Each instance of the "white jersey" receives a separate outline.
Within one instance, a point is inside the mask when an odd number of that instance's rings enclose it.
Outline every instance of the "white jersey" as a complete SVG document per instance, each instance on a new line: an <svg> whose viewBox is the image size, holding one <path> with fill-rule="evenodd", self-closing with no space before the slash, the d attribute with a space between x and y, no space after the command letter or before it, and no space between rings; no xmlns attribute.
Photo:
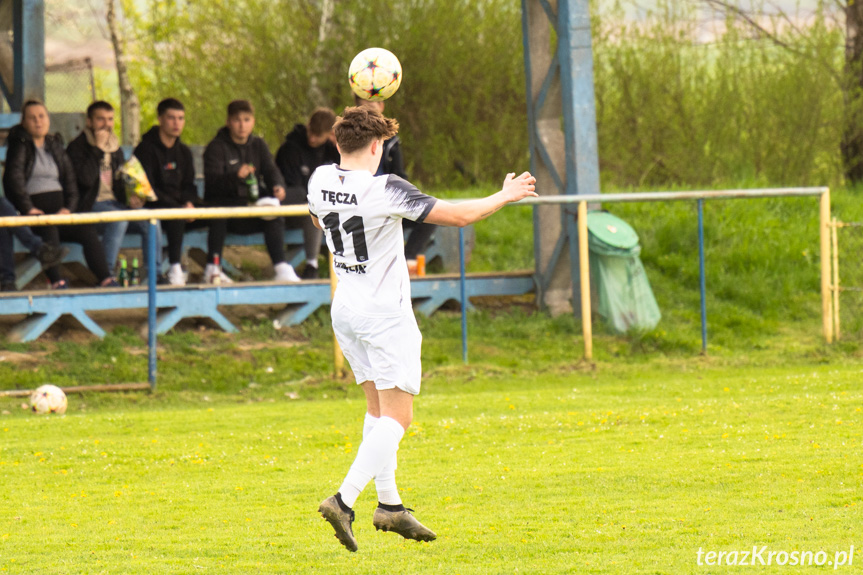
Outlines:
<svg viewBox="0 0 863 575"><path fill-rule="evenodd" d="M312 215L318 218L324 230L329 250L333 253L338 285L334 299L358 314L370 316L395 316L411 309L410 281L404 254L403 218L422 222L438 200L421 192L406 180L394 175L375 176L367 171L348 171L333 164L319 167L311 177L308 187L309 208Z"/></svg>

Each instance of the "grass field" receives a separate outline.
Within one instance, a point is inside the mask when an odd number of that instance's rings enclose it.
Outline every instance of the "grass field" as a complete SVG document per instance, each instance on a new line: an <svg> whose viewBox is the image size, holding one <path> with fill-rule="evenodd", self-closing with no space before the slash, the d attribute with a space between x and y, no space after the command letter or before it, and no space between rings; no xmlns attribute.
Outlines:
<svg viewBox="0 0 863 575"><path fill-rule="evenodd" d="M451 308L422 319L424 380L414 422L401 446L398 478L405 501L440 538L420 545L371 528L375 491L371 485L356 505L359 553L345 552L315 509L339 485L359 446L364 405L356 386L331 377L332 343L327 310L320 310L300 326L276 331L262 309L233 318L243 329L233 336L216 331L206 322L186 321L159 341L159 386L154 393L72 394L67 416L37 417L20 408L21 399L0 398L0 572L21 573L578 573L723 573L741 567L698 565L698 551L824 552L826 561L855 545L853 565L838 566L839 573L859 571L863 465L861 442L863 312L852 298L843 307L844 341L830 347L821 341L815 201L708 203L707 235L709 356L701 356L692 205L635 205L613 209L641 232L644 263L664 317L655 330L620 337L595 321L594 362L583 362L580 323L568 314L553 319L537 311L530 297L483 300L469 316L469 366L462 365L459 313ZM127 323L119 322L103 340L88 336L70 322L61 322L34 344L0 343L0 388L146 381L146 341ZM533 266L530 210L515 207L478 226L471 270L519 269ZM834 212L844 221L863 221L863 208L852 189L834 194ZM834 570L832 565L781 568L774 564L755 568L766 573ZM842 256L847 279L860 267L848 246Z"/></svg>
<svg viewBox="0 0 863 575"><path fill-rule="evenodd" d="M12 573L409 573L703 573L729 570L697 566L697 551L730 551L765 546L774 551L825 551L832 561L835 552L863 546L858 528L863 518L860 365L768 368L716 367L707 361L653 366L598 365L595 369L559 368L529 373L464 367L441 368L428 376L400 452L399 477L404 500L440 538L426 545L373 530L374 489L370 486L356 505L359 553L349 554L335 540L328 525L315 512L318 503L336 489L359 444L364 406L354 387L312 401L281 399L272 401L138 408L134 402L81 411L85 397L73 396L69 415L61 417L26 417L13 413L0 418L0 468L4 477L0 521L0 570Z"/></svg>

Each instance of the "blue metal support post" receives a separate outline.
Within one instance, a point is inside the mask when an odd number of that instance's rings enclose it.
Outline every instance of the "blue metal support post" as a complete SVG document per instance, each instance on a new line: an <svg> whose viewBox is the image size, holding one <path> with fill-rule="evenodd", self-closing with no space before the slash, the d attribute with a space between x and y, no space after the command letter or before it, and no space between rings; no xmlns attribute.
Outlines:
<svg viewBox="0 0 863 575"><path fill-rule="evenodd" d="M148 259L147 263L148 285L148 380L153 391L156 385L157 360L156 349L157 344L156 340L157 328L156 324L157 314L157 268L158 256L156 247L159 228L156 220L150 220L147 239L148 243Z"/></svg>
<svg viewBox="0 0 863 575"><path fill-rule="evenodd" d="M12 0L12 24L11 29L13 42L12 51L13 60L11 68L11 77L0 73L0 87L12 111L19 112L24 102L30 99L45 100L45 39L44 16L45 11L44 0Z"/></svg>
<svg viewBox="0 0 863 575"><path fill-rule="evenodd" d="M575 195L599 193L599 173L589 0L558 0L555 7L547 0L522 0L525 69L526 73L531 170L538 180L537 190L540 195ZM534 215L536 276L538 289L538 304L556 313L570 306L578 315L581 306L569 304L579 300L578 238L573 236L575 228L575 213L566 207L543 206L535 208ZM569 258L564 257L565 250L569 252Z"/></svg>

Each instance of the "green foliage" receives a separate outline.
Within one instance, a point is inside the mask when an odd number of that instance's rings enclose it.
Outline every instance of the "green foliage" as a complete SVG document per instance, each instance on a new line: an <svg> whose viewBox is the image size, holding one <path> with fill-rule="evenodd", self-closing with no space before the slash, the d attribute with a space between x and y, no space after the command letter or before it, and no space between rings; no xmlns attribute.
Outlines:
<svg viewBox="0 0 863 575"><path fill-rule="evenodd" d="M398 94L387 103L387 113L399 118L409 172L428 184L463 184L454 166L457 161L470 176L484 180L502 178L509 166L527 167L526 134L519 6L512 1L492 0L481 2L337 2L332 18L320 41L321 3L313 0L244 0L228 3L208 1L151 2L138 12L133 5L128 7L131 25L135 31L133 76L142 104L144 130L154 121L155 103L167 96L179 97L187 107L186 141L205 145L224 122L226 103L237 98L249 98L256 107L257 129L274 148L295 123L303 123L316 105L326 105L338 110L354 102L345 77L348 63L361 49L374 45L386 46L400 57L406 78ZM312 86L319 88L322 98L317 101Z"/></svg>
<svg viewBox="0 0 863 575"><path fill-rule="evenodd" d="M625 19L621 5L595 16L596 45L595 66L601 166L605 182L626 186L689 185L723 185L745 179L776 186L834 184L843 178L839 147L848 111L843 103L843 30L829 23L823 5L809 25L798 30L778 27L777 40L788 45L784 48L765 38L756 38L749 23L729 17L725 23L727 29L711 42L697 42L701 27L695 2L662 1L641 20Z"/></svg>
<svg viewBox="0 0 863 575"><path fill-rule="evenodd" d="M393 50L403 62L405 79L399 92L387 104L387 113L399 119L409 174L429 187L462 187L465 183L497 181L506 170L528 167L521 6L512 0L462 2L386 0L372 3L349 0L336 2L331 19L322 31L322 3L314 0L165 1L125 2L133 80L141 98L144 130L154 121L155 103L167 96L177 96L188 105L187 142L205 145L223 123L228 101L247 97L257 106L257 129L274 148L295 123L303 123L316 104L340 109L353 101L345 79L347 62L361 49L377 44ZM703 41L698 2L661 0L632 18L633 1L595 2L593 20L599 151L604 183L619 186L720 186L743 179L770 185L838 184L843 178L840 145L845 130L863 116L863 107L844 64L844 31L835 24L835 7L823 2L805 26L769 25L776 41L754 33L749 23L731 17L709 42Z"/></svg>

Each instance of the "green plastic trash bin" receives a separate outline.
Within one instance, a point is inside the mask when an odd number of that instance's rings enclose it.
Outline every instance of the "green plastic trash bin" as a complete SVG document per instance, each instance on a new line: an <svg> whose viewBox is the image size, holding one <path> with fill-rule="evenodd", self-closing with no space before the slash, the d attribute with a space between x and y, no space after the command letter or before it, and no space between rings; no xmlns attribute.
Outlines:
<svg viewBox="0 0 863 575"><path fill-rule="evenodd" d="M590 271L598 298L597 311L617 333L625 333L633 329L644 330L653 329L662 317L640 258L640 248L638 235L632 227L621 219L609 213L598 211L589 213L587 224L589 233Z"/></svg>

